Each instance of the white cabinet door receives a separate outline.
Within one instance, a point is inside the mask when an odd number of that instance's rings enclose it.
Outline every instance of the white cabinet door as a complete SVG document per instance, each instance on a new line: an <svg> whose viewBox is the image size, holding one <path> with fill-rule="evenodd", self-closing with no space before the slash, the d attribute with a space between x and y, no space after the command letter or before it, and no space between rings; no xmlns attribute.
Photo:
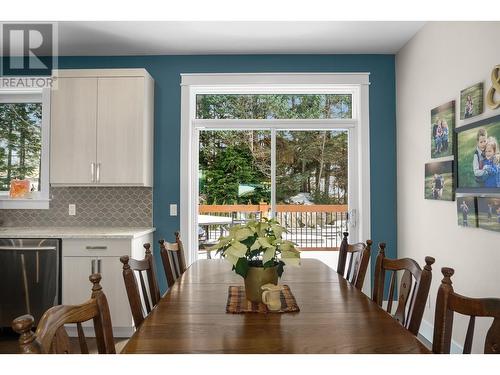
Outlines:
<svg viewBox="0 0 500 375"><path fill-rule="evenodd" d="M111 318L113 327L133 327L132 317L124 282L122 274L122 264L119 260L119 257L72 257L63 257L62 270L62 303L66 305L71 305L80 304L90 299L92 286L89 277L92 272L92 262L94 262L94 272L100 272L102 278L100 283L106 296L110 310ZM84 326L92 325L89 321Z"/></svg>
<svg viewBox="0 0 500 375"><path fill-rule="evenodd" d="M97 270L97 258L83 257L63 257L62 266L62 305L75 305L83 303L91 298L92 290L92 284L89 280L89 277L92 273L92 261L94 261L94 269ZM92 325L90 321L83 324L86 326Z"/></svg>
<svg viewBox="0 0 500 375"><path fill-rule="evenodd" d="M129 184L144 185L145 158L144 141L146 133L144 124L145 114L145 82L144 77L114 77L110 78L98 78L97 152L97 162L99 166L99 184Z"/></svg>
<svg viewBox="0 0 500 375"><path fill-rule="evenodd" d="M92 165L96 160L96 135L97 113L97 78L58 78L57 83L57 88L52 91L51 98L51 145L50 182L54 184L92 184Z"/></svg>
<svg viewBox="0 0 500 375"><path fill-rule="evenodd" d="M122 273L122 268L123 264L120 262L119 257L103 257L98 259L100 272L102 277L101 285L106 296L110 310L112 323L113 327L131 327L133 323L130 306L126 292L125 286Z"/></svg>

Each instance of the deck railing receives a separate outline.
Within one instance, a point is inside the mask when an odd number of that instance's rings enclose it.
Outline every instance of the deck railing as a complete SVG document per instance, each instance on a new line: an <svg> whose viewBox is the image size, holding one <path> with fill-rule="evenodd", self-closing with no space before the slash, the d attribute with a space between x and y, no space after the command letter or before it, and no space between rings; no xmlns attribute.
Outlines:
<svg viewBox="0 0 500 375"><path fill-rule="evenodd" d="M303 249L312 250L336 250L340 244L343 232L347 230L347 219L348 205L276 205L276 220L287 229L287 233L283 237L294 242ZM199 214L232 217L234 223L240 223L245 221L262 217L270 217L271 206L265 203L255 205L199 205ZM221 234L221 225L216 225L208 226L208 236L210 240L217 239Z"/></svg>

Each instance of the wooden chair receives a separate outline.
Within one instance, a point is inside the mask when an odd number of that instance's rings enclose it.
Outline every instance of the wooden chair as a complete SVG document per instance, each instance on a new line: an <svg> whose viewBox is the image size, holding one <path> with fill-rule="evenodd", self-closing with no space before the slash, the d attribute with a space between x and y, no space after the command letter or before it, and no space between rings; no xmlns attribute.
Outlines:
<svg viewBox="0 0 500 375"><path fill-rule="evenodd" d="M348 232L343 232L344 237L341 243L338 260L337 271L340 274L354 286L360 290L362 289L370 257L372 241L367 239L366 246L364 243L348 244ZM350 254L347 272L347 275L345 272L348 254Z"/></svg>
<svg viewBox="0 0 500 375"><path fill-rule="evenodd" d="M385 258L385 253L386 243L379 243L380 250L376 260L374 282L374 286L372 299L381 307L383 302L385 278L386 271L392 271L389 288L388 303L386 311L391 315L397 271L404 270L398 290L399 293L398 304L394 317L398 321L406 328L415 335L417 335L421 323L432 278L432 270L431 266L436 260L429 256L425 257L425 264L423 271L416 261L410 258L396 259Z"/></svg>
<svg viewBox="0 0 500 375"><path fill-rule="evenodd" d="M159 242L160 246L160 253L167 281L169 287L173 285L177 278L181 276L185 272L186 268L182 240L181 242L179 232L175 232L175 237L176 239L174 243L165 242L162 238Z"/></svg>
<svg viewBox="0 0 500 375"><path fill-rule="evenodd" d="M35 333L31 332L34 324L34 318L30 315L24 315L15 319L12 324L14 331L20 334L19 342L20 352L26 354L71 353L70 343L64 325L76 323L81 354L88 354L88 347L81 323L88 321L92 319L95 331L98 353L103 354L116 354L115 350L111 319L107 300L100 284L101 274L92 274L89 278L93 285L90 300L80 305L63 305L55 306L46 311L40 320Z"/></svg>
<svg viewBox="0 0 500 375"><path fill-rule="evenodd" d="M146 316L150 313L152 309L160 301L160 295L157 282L153 256L150 249L150 243L143 244L145 251L145 258L141 260L132 259L127 256L120 257L120 260L123 264L123 276L135 327L138 328ZM140 283L142 298L139 289L135 273L137 273ZM149 288L146 288L146 283L143 274L146 273L147 282Z"/></svg>
<svg viewBox="0 0 500 375"><path fill-rule="evenodd" d="M452 268L443 267L441 271L444 277L438 291L436 302L432 351L435 353L441 353L449 354L451 343L454 312L464 315L470 316L467 332L463 349L463 354L470 354L473 340L475 321L475 317L490 317L494 318L492 324L487 333L484 346L484 354L500 354L500 299L496 298L471 298L460 295L454 292L452 285L451 277L455 273Z"/></svg>

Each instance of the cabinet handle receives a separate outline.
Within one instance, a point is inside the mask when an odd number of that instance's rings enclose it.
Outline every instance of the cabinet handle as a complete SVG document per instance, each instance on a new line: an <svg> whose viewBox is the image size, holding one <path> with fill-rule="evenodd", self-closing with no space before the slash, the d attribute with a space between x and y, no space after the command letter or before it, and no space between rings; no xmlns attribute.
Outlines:
<svg viewBox="0 0 500 375"><path fill-rule="evenodd" d="M97 273L95 272L96 266L96 261L97 260L93 259L91 261L91 274Z"/></svg>
<svg viewBox="0 0 500 375"><path fill-rule="evenodd" d="M97 262L97 272L100 273L101 273L101 259L98 259Z"/></svg>
<svg viewBox="0 0 500 375"><path fill-rule="evenodd" d="M105 246L86 246L86 249L89 250L105 250L109 247Z"/></svg>
<svg viewBox="0 0 500 375"><path fill-rule="evenodd" d="M95 181L95 163L93 162L91 162L91 182L94 183Z"/></svg>
<svg viewBox="0 0 500 375"><path fill-rule="evenodd" d="M97 163L96 181L98 183L100 183L100 169L101 163Z"/></svg>

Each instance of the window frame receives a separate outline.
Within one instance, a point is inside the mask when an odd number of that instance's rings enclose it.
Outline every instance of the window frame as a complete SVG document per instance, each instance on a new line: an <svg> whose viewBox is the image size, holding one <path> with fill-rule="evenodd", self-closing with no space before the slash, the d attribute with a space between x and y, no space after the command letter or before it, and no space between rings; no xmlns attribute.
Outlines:
<svg viewBox="0 0 500 375"><path fill-rule="evenodd" d="M0 103L42 103L42 109L41 138L42 145L41 149L40 184L40 191L32 192L32 198L10 198L8 192L0 192L0 209L48 209L50 200L49 196L50 172L50 91L49 88L34 90L24 90L14 89L0 90Z"/></svg>
<svg viewBox="0 0 500 375"><path fill-rule="evenodd" d="M251 130L253 124L276 129L284 128L301 129L332 129L336 128L351 129L350 134L357 149L349 151L355 153L357 166L349 171L349 180L359 181L359 185L349 189L349 196L356 196L355 210L363 213L359 216L356 211L352 212L360 240L370 238L371 229L370 210L370 161L369 96L369 73L216 73L208 74L198 73L181 74L181 139L180 176L180 233L190 251L186 254L188 265L196 260L197 254L194 238L190 235L196 221L196 205L192 204L191 198L198 190L197 182L192 176L198 168L197 155L193 155L198 141L198 129L212 130L237 127L243 124L242 130ZM352 119L260 119L256 120L218 119L196 119L196 94L222 94L309 93L313 94L324 93L342 93L345 92L352 93Z"/></svg>

